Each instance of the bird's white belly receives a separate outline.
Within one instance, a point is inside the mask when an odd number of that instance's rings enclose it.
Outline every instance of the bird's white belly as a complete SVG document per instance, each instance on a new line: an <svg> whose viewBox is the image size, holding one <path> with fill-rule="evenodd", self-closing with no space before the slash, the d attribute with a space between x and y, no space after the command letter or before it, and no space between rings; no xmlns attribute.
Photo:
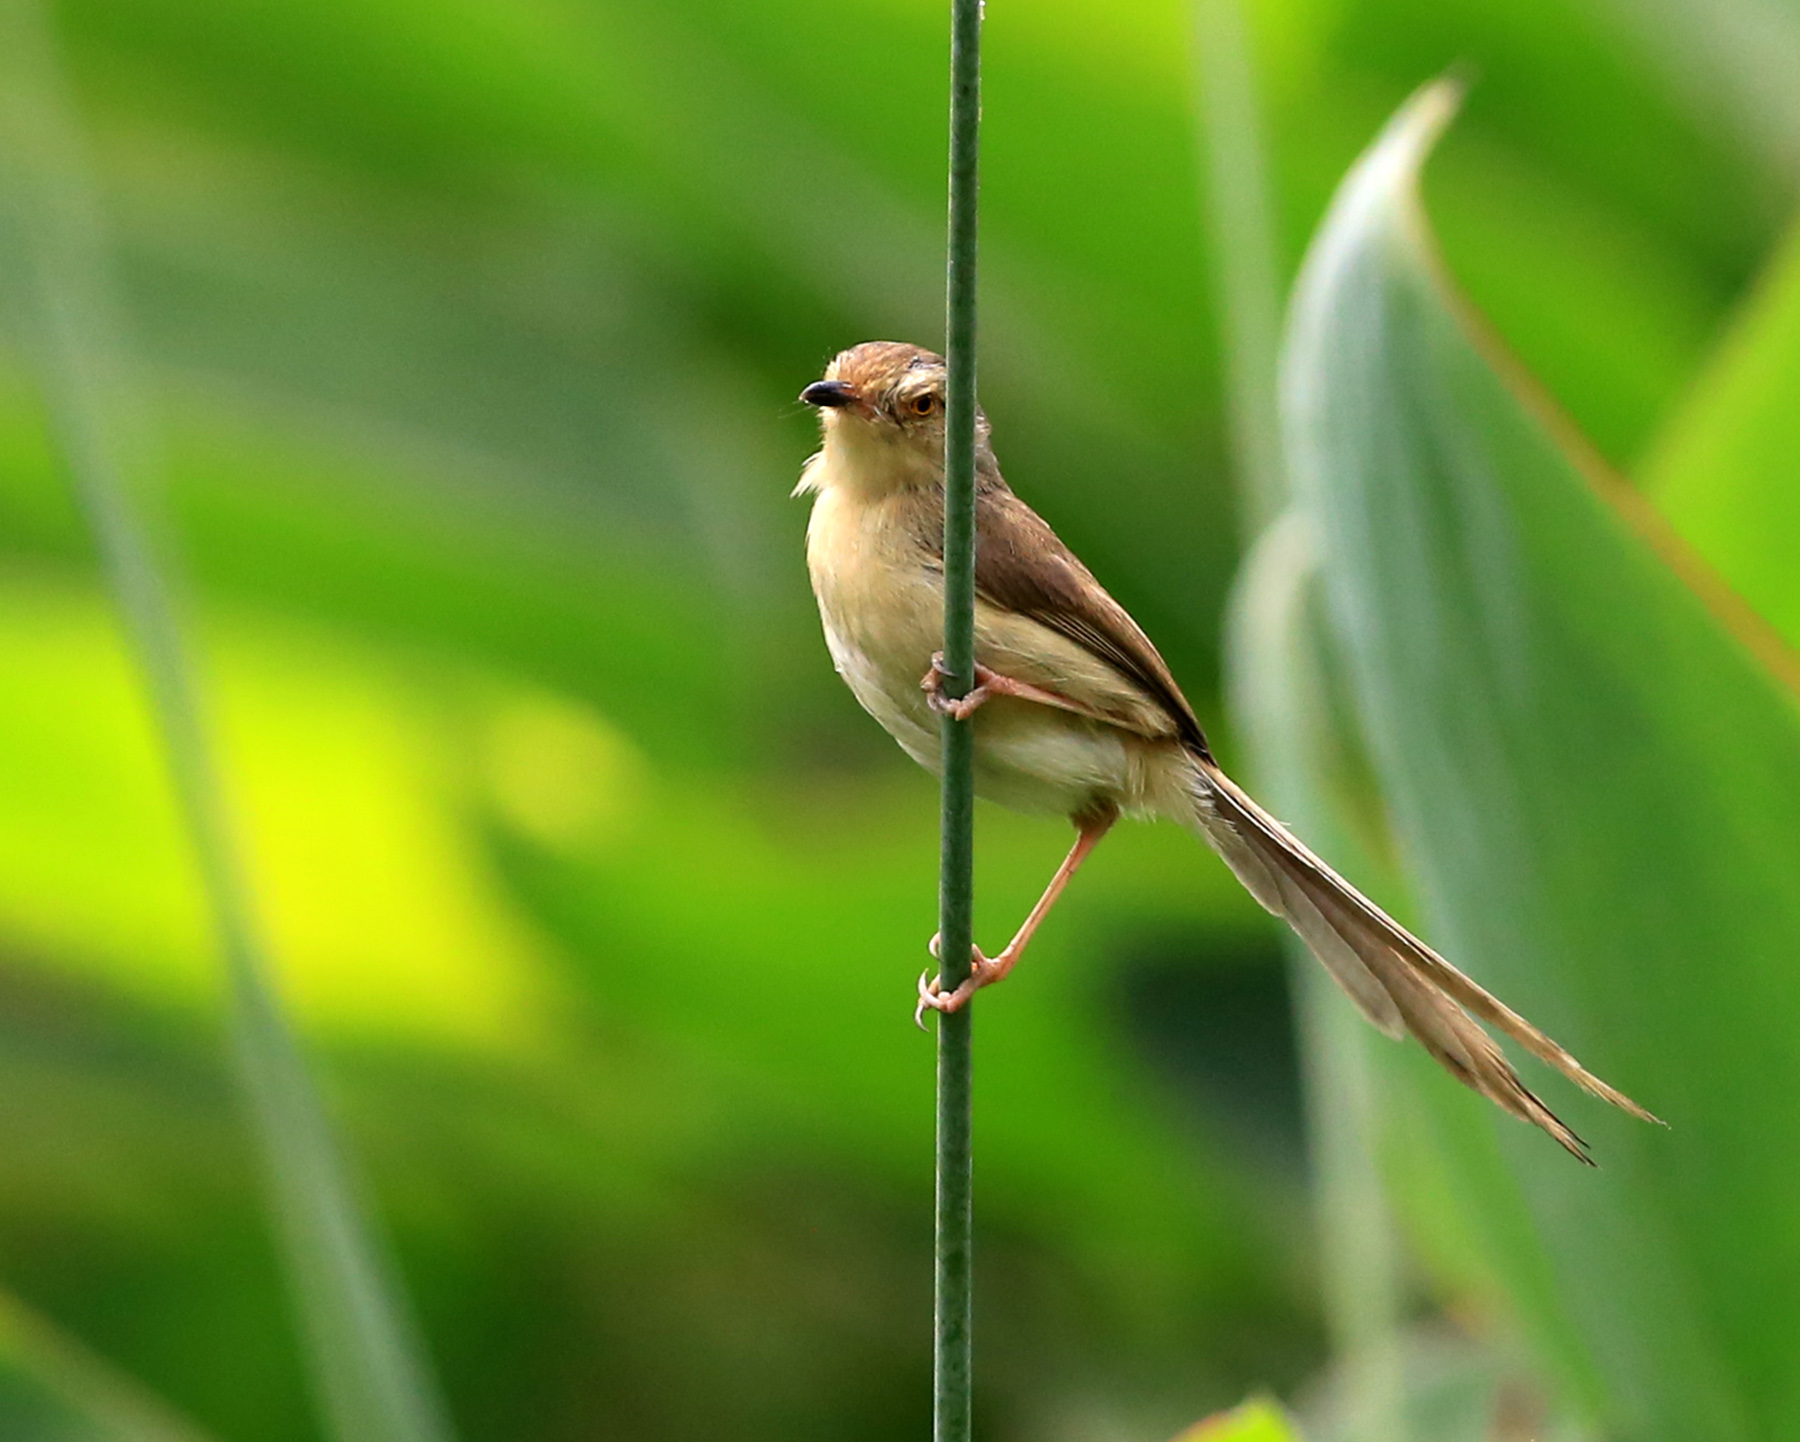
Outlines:
<svg viewBox="0 0 1800 1442"><path fill-rule="evenodd" d="M1029 701L1000 696L988 701L973 715L976 790L979 796L1017 810L1073 816L1102 799L1135 810L1142 784L1135 740L1118 729ZM941 772L941 718L929 708L920 682L929 664L930 650L914 666L885 664L827 621L824 631L834 664L860 703L918 763L935 773Z"/></svg>
<svg viewBox="0 0 1800 1442"><path fill-rule="evenodd" d="M838 628L827 614L824 618L825 639L835 667L861 705L884 727L915 760L935 771L940 767L940 741L939 718L929 710L923 689L915 681L909 691L903 683L896 687L892 664L884 667L881 661ZM926 662L919 666L919 680L929 664L929 651Z"/></svg>

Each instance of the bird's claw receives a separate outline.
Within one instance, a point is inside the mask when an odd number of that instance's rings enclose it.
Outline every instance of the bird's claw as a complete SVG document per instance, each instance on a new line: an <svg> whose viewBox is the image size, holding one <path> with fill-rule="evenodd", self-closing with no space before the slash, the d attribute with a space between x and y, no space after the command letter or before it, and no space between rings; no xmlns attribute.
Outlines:
<svg viewBox="0 0 1800 1442"><path fill-rule="evenodd" d="M958 721L965 721L988 699L989 689L986 682L992 674L985 666L975 665L976 686L962 698L951 698L944 695L943 686L952 677L945 664L944 653L940 651L933 654L930 667L921 680L920 686L926 693L928 707L935 712Z"/></svg>
<svg viewBox="0 0 1800 1442"><path fill-rule="evenodd" d="M915 1024L925 1031L925 1012L929 1009L945 1015L960 1010L980 988L1002 978L1008 969L1001 959L989 959L975 946L971 945L971 975L952 990L944 991L939 978L931 978L928 972L922 972L918 984L918 1003L915 1009ZM940 935L933 935L928 948L933 956L941 960Z"/></svg>
<svg viewBox="0 0 1800 1442"><path fill-rule="evenodd" d="M928 970L922 971L918 983L919 1000L915 1009L914 1024L923 1032L928 1030L925 1024L924 1016L927 1009L935 1009L935 1001Z"/></svg>

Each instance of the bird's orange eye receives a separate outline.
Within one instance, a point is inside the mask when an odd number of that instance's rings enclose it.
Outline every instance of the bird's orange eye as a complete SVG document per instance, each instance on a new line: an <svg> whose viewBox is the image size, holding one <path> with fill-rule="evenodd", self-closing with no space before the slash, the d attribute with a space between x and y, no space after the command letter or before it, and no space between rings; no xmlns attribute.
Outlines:
<svg viewBox="0 0 1800 1442"><path fill-rule="evenodd" d="M936 403L934 397L928 393L914 397L910 404L910 409L916 416L926 416L932 412Z"/></svg>

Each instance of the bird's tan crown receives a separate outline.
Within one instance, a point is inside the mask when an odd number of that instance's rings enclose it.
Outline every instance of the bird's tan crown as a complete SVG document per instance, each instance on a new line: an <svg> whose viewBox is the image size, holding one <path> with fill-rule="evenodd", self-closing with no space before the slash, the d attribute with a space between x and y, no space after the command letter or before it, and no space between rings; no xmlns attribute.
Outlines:
<svg viewBox="0 0 1800 1442"><path fill-rule="evenodd" d="M850 385L864 399L872 402L895 391L905 381L922 373L934 373L940 378L946 364L942 357L921 347L907 343L890 341L869 341L850 348L838 354L827 369L825 379Z"/></svg>

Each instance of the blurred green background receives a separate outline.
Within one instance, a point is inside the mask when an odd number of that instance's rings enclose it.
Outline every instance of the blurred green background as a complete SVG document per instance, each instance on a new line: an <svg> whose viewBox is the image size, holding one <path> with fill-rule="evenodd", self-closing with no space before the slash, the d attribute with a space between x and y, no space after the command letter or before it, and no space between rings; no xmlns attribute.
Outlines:
<svg viewBox="0 0 1800 1442"><path fill-rule="evenodd" d="M928 1427L932 1047L907 1021L934 914L936 792L842 690L825 655L800 559L805 508L787 496L816 431L792 397L845 344L941 336L946 19L938 2L285 1L69 0L53 11L160 445L158 517L182 563L223 756L280 973L466 1439L902 1438ZM300 1442L319 1433L223 1042L218 971L153 736L21 350L0 351L0 1283L12 1297L0 1418L6 1437L89 1437L39 1396L61 1387L223 1439ZM1286 972L1272 927L1185 833L1132 827L1103 847L1015 980L981 1009L978 1088L980 1430L998 1439L1158 1439L1260 1385L1309 1405L1330 1370ZM1777 244L1792 203L1794 147L1751 81L1792 36L1778 5L1748 48L1692 43L1739 7L1574 0L1261 0L1249 6L1284 271L1291 273L1345 169L1416 84L1455 64L1477 80L1426 186L1450 269L1607 460L1629 471L1651 453ZM1221 711L1221 616L1239 557L1187 6L995 0L985 30L982 391L1006 473L1156 637L1230 763L1244 759ZM1433 1437L1528 1437L1558 1390L1429 1224L1398 1285L1426 1367L1476 1399ZM1007 935L1067 844L1059 826L981 812L978 934Z"/></svg>

